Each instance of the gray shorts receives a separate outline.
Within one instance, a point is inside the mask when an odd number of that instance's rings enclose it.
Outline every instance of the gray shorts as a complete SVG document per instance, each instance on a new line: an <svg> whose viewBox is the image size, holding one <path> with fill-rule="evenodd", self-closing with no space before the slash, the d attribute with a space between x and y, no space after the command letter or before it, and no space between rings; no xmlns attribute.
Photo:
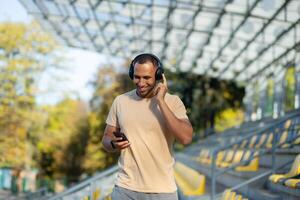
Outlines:
<svg viewBox="0 0 300 200"><path fill-rule="evenodd" d="M117 186L115 186L112 193L111 198L112 196L112 200L178 200L177 192L171 193L150 193L138 192L130 190Z"/></svg>

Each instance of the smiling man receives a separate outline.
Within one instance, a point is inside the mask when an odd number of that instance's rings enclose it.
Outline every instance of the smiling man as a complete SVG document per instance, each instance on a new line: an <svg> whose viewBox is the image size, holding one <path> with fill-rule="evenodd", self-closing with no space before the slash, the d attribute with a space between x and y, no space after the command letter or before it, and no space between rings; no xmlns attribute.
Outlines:
<svg viewBox="0 0 300 200"><path fill-rule="evenodd" d="M114 189L112 195L112 200L146 200L151 199L174 200L178 200L173 168L174 162L172 146L175 140L185 145L191 142L193 129L187 116L185 107L179 97L168 93L167 81L163 73L163 66L159 58L152 54L146 53L137 56L132 60L129 71L129 75L135 84L137 88L115 98L106 121L106 126L102 140L103 147L109 152L113 152L120 151L119 166L120 167Z"/></svg>

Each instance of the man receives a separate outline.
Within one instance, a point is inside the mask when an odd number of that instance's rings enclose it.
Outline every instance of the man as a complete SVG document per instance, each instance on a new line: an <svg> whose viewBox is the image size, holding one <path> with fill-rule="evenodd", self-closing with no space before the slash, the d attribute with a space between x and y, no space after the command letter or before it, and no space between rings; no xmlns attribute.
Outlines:
<svg viewBox="0 0 300 200"><path fill-rule="evenodd" d="M162 62L153 54L141 54L134 58L130 66L129 75L135 84L136 89L116 97L111 108L106 121L107 125L105 129L102 141L103 146L109 152L115 152L120 151L119 166L120 168L112 195L112 200L146 200L150 199L173 200L178 200L175 181L173 171L174 160L172 150L172 146L175 139L184 145L190 143L192 137L193 129L187 116L185 107L179 97L168 93L167 82L163 72ZM125 136L120 137L123 132ZM113 133L118 131L119 134Z"/></svg>

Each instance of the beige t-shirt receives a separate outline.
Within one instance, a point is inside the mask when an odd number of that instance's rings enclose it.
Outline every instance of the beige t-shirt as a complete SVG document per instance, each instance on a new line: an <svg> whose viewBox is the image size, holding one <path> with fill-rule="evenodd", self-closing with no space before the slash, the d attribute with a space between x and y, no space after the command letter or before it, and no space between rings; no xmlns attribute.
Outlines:
<svg viewBox="0 0 300 200"><path fill-rule="evenodd" d="M128 148L122 150L118 163L120 168L116 181L116 185L135 191L153 193L169 193L177 190L174 177L173 168L174 162L172 146L174 140L174 136L166 131L165 123L159 108L154 98L141 98L136 94L136 90L131 91L116 97L111 108L106 122L107 124L121 129L121 132L125 133L131 144ZM178 96L172 95L166 93L165 100L168 106L178 119L187 119L186 110L184 105Z"/></svg>

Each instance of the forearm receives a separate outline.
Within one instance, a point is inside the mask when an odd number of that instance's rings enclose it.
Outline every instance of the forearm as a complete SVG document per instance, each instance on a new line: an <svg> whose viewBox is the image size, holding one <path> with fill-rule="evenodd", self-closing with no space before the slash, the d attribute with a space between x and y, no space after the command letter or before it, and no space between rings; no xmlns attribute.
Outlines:
<svg viewBox="0 0 300 200"><path fill-rule="evenodd" d="M193 129L190 123L186 121L178 119L170 109L164 100L158 101L158 103L161 110L162 114L165 119L166 123L166 126L169 132L171 132L180 143L185 145L190 143L192 138L193 130Z"/></svg>
<svg viewBox="0 0 300 200"><path fill-rule="evenodd" d="M113 148L111 144L112 138L111 138L107 136L103 136L102 140L102 144L104 148L107 152L113 153L117 151L117 150Z"/></svg>

